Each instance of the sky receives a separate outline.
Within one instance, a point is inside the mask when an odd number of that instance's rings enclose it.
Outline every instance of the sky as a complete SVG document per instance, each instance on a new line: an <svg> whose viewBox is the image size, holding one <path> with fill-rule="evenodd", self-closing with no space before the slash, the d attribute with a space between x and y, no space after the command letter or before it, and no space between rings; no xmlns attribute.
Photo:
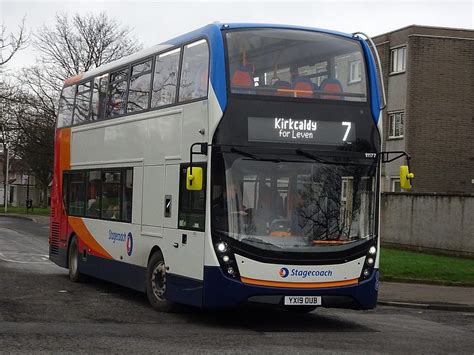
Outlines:
<svg viewBox="0 0 474 355"><path fill-rule="evenodd" d="M104 11L132 30L132 35L147 47L151 46L215 21L225 22L277 23L315 27L351 33L357 31L361 31L373 36L413 24L435 26L474 29L474 0L432 1L427 0L409 1L405 0L389 1L365 0L325 1L315 0L311 1L301 0L272 1L268 0L190 1L179 0L171 1L148 0L130 1L108 0L93 1L71 0L53 1L12 1L0 0L0 23L7 27L7 32L15 31L23 18L29 32L33 33L38 28L44 25L51 25L57 12L88 14ZM18 53L8 64L7 69L14 71L24 66L33 65L37 54L30 44L26 49Z"/></svg>

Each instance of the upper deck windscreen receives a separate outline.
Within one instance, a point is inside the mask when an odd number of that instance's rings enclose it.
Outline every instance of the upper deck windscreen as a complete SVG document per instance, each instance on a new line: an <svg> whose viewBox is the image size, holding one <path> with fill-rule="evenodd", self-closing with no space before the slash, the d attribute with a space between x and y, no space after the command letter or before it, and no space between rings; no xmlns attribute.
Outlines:
<svg viewBox="0 0 474 355"><path fill-rule="evenodd" d="M367 102L366 73L362 49L358 41L322 33L299 30L275 29L254 29L248 30L229 31L225 33L227 49L230 88L232 94L275 96L291 98L298 98Z"/></svg>

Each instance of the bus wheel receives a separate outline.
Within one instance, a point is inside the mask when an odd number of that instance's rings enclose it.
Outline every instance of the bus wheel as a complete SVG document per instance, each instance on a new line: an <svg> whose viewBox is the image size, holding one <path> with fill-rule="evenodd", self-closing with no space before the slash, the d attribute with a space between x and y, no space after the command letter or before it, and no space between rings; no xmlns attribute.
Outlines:
<svg viewBox="0 0 474 355"><path fill-rule="evenodd" d="M151 257L148 263L147 269L146 290L149 302L154 309L163 312L170 312L174 311L174 304L166 299L166 268L163 256L161 252L157 251Z"/></svg>
<svg viewBox="0 0 474 355"><path fill-rule="evenodd" d="M78 267L79 253L77 245L77 240L75 236L71 236L72 239L69 246L68 258L69 278L74 282L81 282L85 280L85 276L81 273L78 271Z"/></svg>

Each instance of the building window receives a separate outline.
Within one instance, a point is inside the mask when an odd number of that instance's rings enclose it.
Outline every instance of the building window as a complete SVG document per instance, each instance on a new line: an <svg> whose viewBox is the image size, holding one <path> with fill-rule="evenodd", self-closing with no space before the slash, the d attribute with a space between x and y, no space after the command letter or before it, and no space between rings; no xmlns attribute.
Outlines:
<svg viewBox="0 0 474 355"><path fill-rule="evenodd" d="M362 79L361 72L362 68L362 64L360 60L356 60L349 63L349 83L353 83L360 82Z"/></svg>
<svg viewBox="0 0 474 355"><path fill-rule="evenodd" d="M397 73L404 72L406 69L406 46L397 48L391 50L391 73Z"/></svg>
<svg viewBox="0 0 474 355"><path fill-rule="evenodd" d="M341 202L346 202L347 200L351 198L352 189L353 181L353 177L342 177L341 182Z"/></svg>
<svg viewBox="0 0 474 355"><path fill-rule="evenodd" d="M388 138L402 138L404 135L404 112L396 112L394 113L389 113L388 118L389 116L389 127Z"/></svg>
<svg viewBox="0 0 474 355"><path fill-rule="evenodd" d="M401 192L400 179L398 178L391 178L391 192Z"/></svg>

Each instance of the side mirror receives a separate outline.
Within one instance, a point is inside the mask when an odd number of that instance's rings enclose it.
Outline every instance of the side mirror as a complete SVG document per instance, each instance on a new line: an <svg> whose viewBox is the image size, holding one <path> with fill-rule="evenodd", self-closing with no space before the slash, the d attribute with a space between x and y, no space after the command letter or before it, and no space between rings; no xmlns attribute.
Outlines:
<svg viewBox="0 0 474 355"><path fill-rule="evenodd" d="M400 166L400 186L402 189L409 190L412 188L411 181L414 177L414 174L409 172L409 167L407 166Z"/></svg>
<svg viewBox="0 0 474 355"><path fill-rule="evenodd" d="M194 166L192 169L192 175L191 172L191 168L189 167L187 168L186 181L186 189L189 190L194 191L198 191L202 190L203 180L203 168Z"/></svg>

